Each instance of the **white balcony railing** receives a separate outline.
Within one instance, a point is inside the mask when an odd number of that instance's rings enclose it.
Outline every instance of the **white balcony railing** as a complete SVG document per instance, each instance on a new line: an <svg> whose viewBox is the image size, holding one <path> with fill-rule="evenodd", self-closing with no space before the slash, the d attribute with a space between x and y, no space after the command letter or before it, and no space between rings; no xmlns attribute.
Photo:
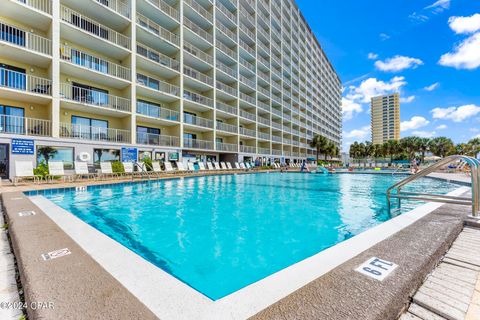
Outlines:
<svg viewBox="0 0 480 320"><path fill-rule="evenodd" d="M184 3L188 5L189 6L201 16L210 22L213 22L213 15L199 4L194 0L184 0Z"/></svg>
<svg viewBox="0 0 480 320"><path fill-rule="evenodd" d="M104 25L81 14L65 6L61 6L60 15L60 19L65 22L84 31L100 38L104 40L119 46L131 50L130 42L130 38L119 33L114 30L109 28Z"/></svg>
<svg viewBox="0 0 480 320"><path fill-rule="evenodd" d="M192 78L211 86L213 86L213 78L197 70L187 66L184 66L184 75L185 75Z"/></svg>
<svg viewBox="0 0 480 320"><path fill-rule="evenodd" d="M256 137L256 131L254 130L241 127L239 129L239 133L246 136L252 137Z"/></svg>
<svg viewBox="0 0 480 320"><path fill-rule="evenodd" d="M171 6L166 2L162 0L148 0L146 1L150 3L153 5L169 16L177 21L181 20L180 19L180 16L179 11L174 8Z"/></svg>
<svg viewBox="0 0 480 320"><path fill-rule="evenodd" d="M119 0L94 0L97 2L107 7L123 16L127 18L131 18L131 12L129 3Z"/></svg>
<svg viewBox="0 0 480 320"><path fill-rule="evenodd" d="M180 70L180 64L178 60L175 60L145 45L138 43L137 44L137 54L141 55L149 60L161 65L172 69L178 71Z"/></svg>
<svg viewBox="0 0 480 320"><path fill-rule="evenodd" d="M138 114L150 117L172 121L180 121L180 114L178 111L172 110L165 108L142 101L137 101L136 110L137 114Z"/></svg>
<svg viewBox="0 0 480 320"><path fill-rule="evenodd" d="M125 80L130 81L131 77L131 70L128 68L100 58L94 56L75 48L70 47L65 45L60 45L60 59L67 62L98 72L115 77Z"/></svg>
<svg viewBox="0 0 480 320"><path fill-rule="evenodd" d="M252 146L240 145L240 152L249 153L256 153L256 147Z"/></svg>
<svg viewBox="0 0 480 320"><path fill-rule="evenodd" d="M237 107L233 106L220 102L217 99L216 106L217 110L220 110L230 114L237 115L238 111Z"/></svg>
<svg viewBox="0 0 480 320"><path fill-rule="evenodd" d="M222 71L228 75L232 76L233 78L237 78L237 70L230 67L219 61L216 62L217 69Z"/></svg>
<svg viewBox="0 0 480 320"><path fill-rule="evenodd" d="M126 130L110 128L100 127L87 126L69 123L60 123L60 137L67 138L82 140L101 141L111 142L116 143L130 143L131 139L130 135L130 131Z"/></svg>
<svg viewBox="0 0 480 320"><path fill-rule="evenodd" d="M183 94L184 99L200 104L213 108L214 104L213 98L212 100L211 98L192 92L188 91L189 90L184 90L184 96Z"/></svg>
<svg viewBox="0 0 480 320"><path fill-rule="evenodd" d="M190 20L188 18L184 17L184 26L191 30L191 31L205 40L209 43L212 44L213 42L213 37L210 33L206 31L196 24Z"/></svg>
<svg viewBox="0 0 480 320"><path fill-rule="evenodd" d="M108 94L104 92L87 89L80 87L64 83L60 83L60 95L61 99L80 103L98 107L103 108L121 111L129 112L131 109L131 101L128 99Z"/></svg>
<svg viewBox="0 0 480 320"><path fill-rule="evenodd" d="M216 149L219 151L224 151L237 152L238 148L238 146L237 144L233 144L217 142L216 145Z"/></svg>
<svg viewBox="0 0 480 320"><path fill-rule="evenodd" d="M0 68L0 87L12 89L20 91L51 96L51 80L30 75L10 70L4 68Z"/></svg>
<svg viewBox="0 0 480 320"><path fill-rule="evenodd" d="M16 0L16 1L21 3L32 8L39 10L51 15L52 13L52 0Z"/></svg>
<svg viewBox="0 0 480 320"><path fill-rule="evenodd" d="M231 58L235 60L237 59L237 53L233 50L225 45L221 42L217 41L216 44L216 48L218 49L225 54Z"/></svg>
<svg viewBox="0 0 480 320"><path fill-rule="evenodd" d="M214 144L212 141L207 141L203 140L193 139L186 138L185 140L184 138L183 147L185 148L202 149L209 150L213 150Z"/></svg>
<svg viewBox="0 0 480 320"><path fill-rule="evenodd" d="M225 84L219 81L217 81L216 86L216 88L231 95L235 97L237 97L237 89L228 85Z"/></svg>
<svg viewBox="0 0 480 320"><path fill-rule="evenodd" d="M140 14L137 14L137 24L149 32L162 39L168 41L176 46L180 46L180 37L176 34L166 29L154 22L148 18Z"/></svg>
<svg viewBox="0 0 480 320"><path fill-rule="evenodd" d="M215 3L217 11L221 12L222 13L229 19L231 23L236 24L236 15L230 11L219 1L215 1Z"/></svg>
<svg viewBox="0 0 480 320"><path fill-rule="evenodd" d="M258 152L259 154L270 155L270 149L268 148L258 148Z"/></svg>
<svg viewBox="0 0 480 320"><path fill-rule="evenodd" d="M258 138L265 140L270 140L270 134L262 132L258 132Z"/></svg>
<svg viewBox="0 0 480 320"><path fill-rule="evenodd" d="M240 99L249 103L253 105L256 105L256 99L253 97L244 93L240 92Z"/></svg>
<svg viewBox="0 0 480 320"><path fill-rule="evenodd" d="M0 42L5 42L33 51L47 55L51 56L51 47L52 49L51 41L48 39L32 33L23 30L14 26L4 23L0 21Z"/></svg>
<svg viewBox="0 0 480 320"><path fill-rule="evenodd" d="M173 95L179 97L180 93L180 87L171 84L161 80L154 78L138 73L137 74L137 82L138 84L151 89L157 91Z"/></svg>
<svg viewBox="0 0 480 320"><path fill-rule="evenodd" d="M213 65L213 56L210 56L212 55L206 53L200 49L191 44L184 40L184 45L183 45L185 52L211 65Z"/></svg>
<svg viewBox="0 0 480 320"><path fill-rule="evenodd" d="M159 146L172 147L179 147L180 145L180 141L179 137L154 134L139 132L137 132L136 137L136 141L138 144L149 145Z"/></svg>
<svg viewBox="0 0 480 320"><path fill-rule="evenodd" d="M216 129L219 130L232 133L237 133L238 131L238 129L236 125L229 124L218 121L216 123Z"/></svg>
<svg viewBox="0 0 480 320"><path fill-rule="evenodd" d="M188 114L184 114L184 119L183 119L185 124L189 124L206 128L211 128L212 130L214 126L212 125L214 124L213 120L199 117Z"/></svg>
<svg viewBox="0 0 480 320"><path fill-rule="evenodd" d="M257 116L253 113L248 112L244 110L240 109L240 116L247 119L255 121L256 117Z"/></svg>
<svg viewBox="0 0 480 320"><path fill-rule="evenodd" d="M51 121L49 120L29 118L16 116L6 115L0 115L0 133L9 134L19 135L42 136L51 136Z"/></svg>

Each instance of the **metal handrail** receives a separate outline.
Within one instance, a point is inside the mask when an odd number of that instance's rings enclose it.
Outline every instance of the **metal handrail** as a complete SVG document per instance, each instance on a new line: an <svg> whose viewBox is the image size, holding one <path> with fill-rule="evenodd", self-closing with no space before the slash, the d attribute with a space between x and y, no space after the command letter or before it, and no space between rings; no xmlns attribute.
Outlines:
<svg viewBox="0 0 480 320"><path fill-rule="evenodd" d="M135 160L134 164L137 168L138 170L139 168L140 175L143 177L147 177L148 180L150 180L150 176L144 167L141 165L136 161ZM133 179L133 172L132 174L132 181Z"/></svg>
<svg viewBox="0 0 480 320"><path fill-rule="evenodd" d="M398 182L387 189L387 203L389 211L391 207L391 198L397 198L399 208L401 204L401 199L421 200L425 201L468 205L472 205L472 216L477 218L479 213L480 193L480 161L472 157L461 155L455 155L447 157L427 168ZM408 192L401 193L401 188L407 184L419 178L423 177L452 162L459 160L463 160L471 167L471 183L472 195L471 199L463 197L433 194L424 193ZM396 194L391 195L393 190L396 190Z"/></svg>

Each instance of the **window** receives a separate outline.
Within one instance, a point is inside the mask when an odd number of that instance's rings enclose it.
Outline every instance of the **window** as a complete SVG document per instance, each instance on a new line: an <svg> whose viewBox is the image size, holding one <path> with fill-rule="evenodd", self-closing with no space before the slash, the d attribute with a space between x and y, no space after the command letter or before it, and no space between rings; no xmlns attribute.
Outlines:
<svg viewBox="0 0 480 320"><path fill-rule="evenodd" d="M26 78L25 69L20 68L5 64L0 64L0 86L2 86L16 89L25 90L26 88Z"/></svg>
<svg viewBox="0 0 480 320"><path fill-rule="evenodd" d="M91 140L104 140L108 138L108 121L77 116L72 116L71 120L72 124L72 133L74 137L76 137Z"/></svg>
<svg viewBox="0 0 480 320"><path fill-rule="evenodd" d="M1 23L0 26L0 40L6 41L14 44L20 46L25 46L25 32L22 30L15 27L9 26L5 24Z"/></svg>
<svg viewBox="0 0 480 320"><path fill-rule="evenodd" d="M71 52L71 61L76 64L94 70L104 73L108 73L108 62L106 61L90 55L77 50L78 49L72 49Z"/></svg>
<svg viewBox="0 0 480 320"><path fill-rule="evenodd" d="M137 126L137 133L138 141L136 142L143 144L158 145L161 132L162 131L158 128L154 128L141 126Z"/></svg>
<svg viewBox="0 0 480 320"><path fill-rule="evenodd" d="M65 169L73 169L74 157L74 147L60 147L44 146L38 145L36 151L37 165L42 162L48 163L50 161L63 161Z"/></svg>
<svg viewBox="0 0 480 320"><path fill-rule="evenodd" d="M24 109L22 108L10 106L0 105L0 132L7 133L21 134L25 134L24 117Z"/></svg>
<svg viewBox="0 0 480 320"><path fill-rule="evenodd" d="M196 120L196 114L194 113L184 111L184 122L187 123L192 124L196 124L195 118Z"/></svg>
<svg viewBox="0 0 480 320"><path fill-rule="evenodd" d="M72 94L73 100L90 104L99 105L99 106L108 105L109 99L108 91L98 88L73 82L72 90Z"/></svg>
<svg viewBox="0 0 480 320"><path fill-rule="evenodd" d="M120 150L116 149L94 149L93 156L95 166L99 166L101 161L120 161Z"/></svg>
<svg viewBox="0 0 480 320"><path fill-rule="evenodd" d="M152 159L152 152L150 151L139 151L139 153L138 157L140 161L147 159Z"/></svg>

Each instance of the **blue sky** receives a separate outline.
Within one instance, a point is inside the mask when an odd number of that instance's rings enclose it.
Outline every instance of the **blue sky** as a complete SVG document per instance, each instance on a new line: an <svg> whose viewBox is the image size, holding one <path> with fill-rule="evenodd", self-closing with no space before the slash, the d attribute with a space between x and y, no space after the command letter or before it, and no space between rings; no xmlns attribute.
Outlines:
<svg viewBox="0 0 480 320"><path fill-rule="evenodd" d="M458 143L480 135L480 0L366 0L362 1L352 0L335 1L331 0L297 0L297 3L343 82L343 149L347 150L350 142L370 140L370 113L369 100L372 95L400 91L402 100L401 107L402 137L413 135L432 137L437 136L448 136Z"/></svg>

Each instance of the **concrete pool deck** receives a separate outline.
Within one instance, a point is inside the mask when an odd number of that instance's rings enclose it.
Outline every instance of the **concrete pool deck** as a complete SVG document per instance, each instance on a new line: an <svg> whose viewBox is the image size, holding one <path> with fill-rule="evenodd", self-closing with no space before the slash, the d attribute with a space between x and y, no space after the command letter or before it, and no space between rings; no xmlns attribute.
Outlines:
<svg viewBox="0 0 480 320"><path fill-rule="evenodd" d="M464 216L469 212L465 207L442 206L404 229L396 233L355 257L263 310L253 317L260 319L295 319L300 317L307 319L337 319L334 315L338 314L338 319L395 319L405 307L409 297L440 258L462 229ZM75 311L75 319L91 318L92 313L85 313L80 309L87 308L94 311L102 306L128 302L129 306L114 318L119 319L139 318L138 312L148 312L142 318L157 317L159 313L153 313L138 299L133 296L135 303L130 303L131 293L87 253L74 241L61 230L58 225L28 200L12 200L16 198L22 198L21 194L8 194L3 195L4 200L10 198L11 202L5 201L4 205L12 222L10 229L14 242L28 242L28 235L14 235L33 232L38 234L35 242L26 245L28 249L17 248L15 252L29 250L22 258L26 260L33 260L30 269L26 269L19 263L20 271L27 274L30 281L26 296L32 296L38 300L40 296L50 302L52 297L61 299L53 302L64 306L72 303L81 304L69 309L68 313L56 314L57 310L38 310L36 314L48 319L68 318ZM359 264L374 256L397 263L399 267L384 281L379 283L354 271ZM51 236L60 236L64 237L62 241L70 240L72 245L68 247L73 254L58 259L47 261L38 261L40 254L61 248L53 248ZM84 266L96 265L101 268L91 268L87 274L80 272L73 281L67 276L71 270L72 257L78 253L83 258L92 260ZM75 292L90 292L82 289L83 285L89 286L88 276L91 272L93 277L102 279L101 288L95 288L87 298ZM56 276L55 270L43 269L35 282L35 266L42 263L57 263L60 277ZM16 201L21 202L23 208L37 211L35 216L18 217ZM102 291L105 283L108 287L118 289L119 295L109 300ZM108 318L106 313L96 313L96 318ZM73 287L65 291L65 281ZM40 216L44 216L33 225L29 225ZM243 317L235 317L233 313L231 318L239 319ZM44 288L46 283L50 284L48 288ZM421 278L415 282L415 277Z"/></svg>

